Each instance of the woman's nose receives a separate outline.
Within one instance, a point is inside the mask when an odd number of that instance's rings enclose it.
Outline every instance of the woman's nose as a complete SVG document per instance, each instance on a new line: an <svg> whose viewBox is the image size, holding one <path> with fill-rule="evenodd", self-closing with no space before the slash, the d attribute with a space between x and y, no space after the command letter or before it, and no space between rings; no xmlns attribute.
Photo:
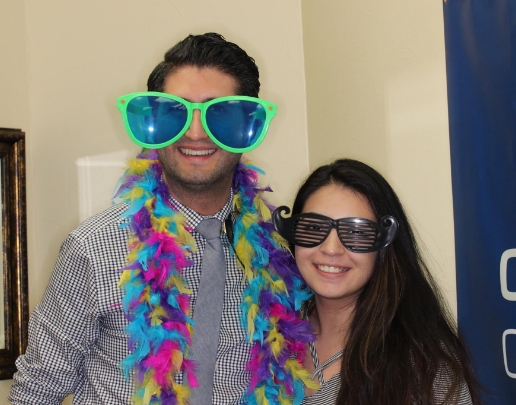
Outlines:
<svg viewBox="0 0 516 405"><path fill-rule="evenodd" d="M322 243L320 246L320 250L324 253L330 255L334 255L343 254L346 249L339 239L336 229L331 229L331 230L328 236Z"/></svg>

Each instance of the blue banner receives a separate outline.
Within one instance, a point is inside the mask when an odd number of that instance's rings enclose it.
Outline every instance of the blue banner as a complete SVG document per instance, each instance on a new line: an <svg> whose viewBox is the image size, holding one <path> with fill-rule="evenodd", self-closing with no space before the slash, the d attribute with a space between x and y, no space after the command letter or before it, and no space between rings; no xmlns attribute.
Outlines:
<svg viewBox="0 0 516 405"><path fill-rule="evenodd" d="M459 328L467 343L476 373L486 390L483 396L486 405L516 405L516 0L449 0L444 6L444 11L452 173L456 250L458 309Z"/></svg>

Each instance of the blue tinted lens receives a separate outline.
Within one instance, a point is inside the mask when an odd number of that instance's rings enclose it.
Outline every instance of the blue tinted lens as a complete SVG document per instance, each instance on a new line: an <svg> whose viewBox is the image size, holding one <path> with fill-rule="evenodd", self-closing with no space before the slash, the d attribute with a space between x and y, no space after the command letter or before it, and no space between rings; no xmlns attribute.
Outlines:
<svg viewBox="0 0 516 405"><path fill-rule="evenodd" d="M211 105L206 111L206 122L209 129L213 136L224 145L234 148L245 148L254 145L262 133L266 119L266 112L263 106L258 103L253 101L235 100L229 100L216 103Z"/></svg>
<svg viewBox="0 0 516 405"><path fill-rule="evenodd" d="M179 134L183 129L187 120L188 115L186 106L180 102L166 98L155 96L141 96L131 99L127 106L127 119L131 130L136 139L141 142L152 145L158 145L169 141Z"/></svg>

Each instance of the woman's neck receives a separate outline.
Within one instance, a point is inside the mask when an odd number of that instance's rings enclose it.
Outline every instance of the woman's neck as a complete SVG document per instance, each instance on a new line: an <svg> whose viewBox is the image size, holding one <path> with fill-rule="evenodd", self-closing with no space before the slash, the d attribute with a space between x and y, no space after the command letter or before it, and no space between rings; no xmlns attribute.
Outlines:
<svg viewBox="0 0 516 405"><path fill-rule="evenodd" d="M356 300L340 301L323 299L315 295L315 307L313 313L309 318L316 332L318 340L322 339L329 340L328 338L336 339L341 345L341 349L344 341L348 334L354 314Z"/></svg>
<svg viewBox="0 0 516 405"><path fill-rule="evenodd" d="M311 323L316 335L315 348L319 364L322 364L344 348L348 335L354 312L356 300L346 302L333 300L322 299L315 295L315 305L309 317ZM342 359L338 358L322 370L324 381L327 381L339 372L341 368ZM310 372L314 372L315 366L311 359L312 355L308 349L305 355L305 365ZM305 395L311 396L316 390L305 388Z"/></svg>

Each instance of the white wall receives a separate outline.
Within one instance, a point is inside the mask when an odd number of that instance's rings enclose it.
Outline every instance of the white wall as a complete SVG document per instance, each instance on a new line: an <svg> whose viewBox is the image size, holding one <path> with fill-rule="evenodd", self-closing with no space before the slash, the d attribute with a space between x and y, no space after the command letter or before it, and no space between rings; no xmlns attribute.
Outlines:
<svg viewBox="0 0 516 405"><path fill-rule="evenodd" d="M0 0L0 126L22 128L27 133L29 290L31 311L40 300L50 275L62 241L87 213L109 206L109 194L119 174L124 156L137 151L125 134L115 102L118 95L146 89L147 76L156 64L160 62L166 50L190 33L219 32L229 40L237 43L255 58L260 69L262 88L260 96L278 104L278 114L264 143L251 156L256 164L267 172L266 182L276 191L270 198L275 204L290 200L300 180L308 171L307 137L301 13L299 0L247 2L236 0L220 0L216 2L204 0L154 0L148 3L137 0L91 0L82 2L59 0ZM4 403L11 385L10 380L0 383L0 403Z"/></svg>
<svg viewBox="0 0 516 405"><path fill-rule="evenodd" d="M311 169L340 157L355 158L373 166L385 176L399 195L414 226L426 247L426 257L454 313L456 314L456 291L453 222L445 65L444 33L442 3L434 0L412 2L367 0L359 1L302 0L303 27L306 77L310 165Z"/></svg>

